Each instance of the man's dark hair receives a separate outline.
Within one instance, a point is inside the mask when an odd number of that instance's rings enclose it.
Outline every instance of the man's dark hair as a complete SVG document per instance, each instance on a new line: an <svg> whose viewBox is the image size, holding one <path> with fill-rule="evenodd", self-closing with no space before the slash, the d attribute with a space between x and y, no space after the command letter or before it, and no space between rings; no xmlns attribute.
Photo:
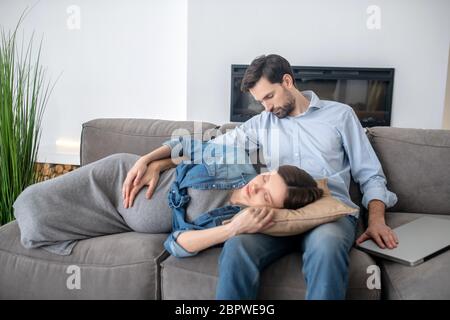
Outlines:
<svg viewBox="0 0 450 320"><path fill-rule="evenodd" d="M281 165L277 171L287 185L288 193L283 205L283 208L290 209L297 209L307 205L315 201L323 196L323 190L318 187L317 183L309 173L295 166L289 165Z"/></svg>
<svg viewBox="0 0 450 320"><path fill-rule="evenodd" d="M295 80L292 69L288 61L284 58L278 55L274 54L268 55L263 55L256 58L252 61L250 65L247 69L244 75L243 79L241 83L241 92L247 92L255 86L255 85L263 75L270 83L282 83L282 81L284 74L289 74L292 78L295 87Z"/></svg>

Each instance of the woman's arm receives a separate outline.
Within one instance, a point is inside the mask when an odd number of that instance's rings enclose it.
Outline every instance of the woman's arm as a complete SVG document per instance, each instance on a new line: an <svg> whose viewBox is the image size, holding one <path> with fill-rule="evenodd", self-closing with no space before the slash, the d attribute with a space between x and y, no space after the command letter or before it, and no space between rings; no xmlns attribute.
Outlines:
<svg viewBox="0 0 450 320"><path fill-rule="evenodd" d="M140 161L143 163L148 164L154 161L162 159L170 158L171 153L171 149L168 145L164 145L160 147L141 157L138 161Z"/></svg>
<svg viewBox="0 0 450 320"><path fill-rule="evenodd" d="M261 211L254 208L247 208L239 213L230 223L212 228L201 230L192 230L181 233L177 239L177 243L190 253L200 251L220 243L222 243L236 235L244 233L256 233L272 226L273 224L272 220L274 211L269 208L262 209Z"/></svg>
<svg viewBox="0 0 450 320"><path fill-rule="evenodd" d="M223 225L211 228L202 230L193 230L184 232L179 235L177 239L177 243L184 248L187 252L195 252L200 251L220 243L223 243L234 235L232 230L230 229L229 225Z"/></svg>
<svg viewBox="0 0 450 320"><path fill-rule="evenodd" d="M156 160L152 162L155 162L160 172L162 172L175 167L183 160L189 159L186 157L180 157L172 159L173 158L168 157L167 158Z"/></svg>

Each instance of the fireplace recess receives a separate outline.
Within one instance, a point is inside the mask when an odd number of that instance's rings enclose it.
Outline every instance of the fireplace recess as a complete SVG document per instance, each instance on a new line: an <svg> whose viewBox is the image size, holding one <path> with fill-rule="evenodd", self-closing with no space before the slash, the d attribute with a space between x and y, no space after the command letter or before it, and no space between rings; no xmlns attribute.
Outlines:
<svg viewBox="0 0 450 320"><path fill-rule="evenodd" d="M394 75L394 68L370 68L336 67L298 66L292 66L297 88L301 91L312 90L323 100L331 100L344 103L352 107L357 115L363 127L382 126L390 126ZM264 109L262 105L254 100L250 93L241 93L240 87L243 76L248 65L231 65L231 103L230 122L244 122Z"/></svg>

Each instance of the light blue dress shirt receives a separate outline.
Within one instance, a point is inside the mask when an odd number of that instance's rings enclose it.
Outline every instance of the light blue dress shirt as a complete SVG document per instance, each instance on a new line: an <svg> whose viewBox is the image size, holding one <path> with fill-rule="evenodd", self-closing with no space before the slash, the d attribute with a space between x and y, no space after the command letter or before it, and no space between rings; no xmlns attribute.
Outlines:
<svg viewBox="0 0 450 320"><path fill-rule="evenodd" d="M295 116L288 116L282 119L269 112L264 111L232 130L215 138L212 142L219 144L232 145L238 144L245 147L251 153L261 147L264 159L268 169L273 170L282 165L294 165L305 170L316 179L327 178L331 194L348 205L355 208L360 208L351 201L349 191L351 174L363 193L362 204L366 209L370 201L375 199L382 200L388 209L397 203L397 196L386 188L386 179L380 163L353 109L348 105L334 101L320 100L314 92L310 91L301 92L310 102L306 111L302 114ZM360 216L358 210L354 216Z"/></svg>

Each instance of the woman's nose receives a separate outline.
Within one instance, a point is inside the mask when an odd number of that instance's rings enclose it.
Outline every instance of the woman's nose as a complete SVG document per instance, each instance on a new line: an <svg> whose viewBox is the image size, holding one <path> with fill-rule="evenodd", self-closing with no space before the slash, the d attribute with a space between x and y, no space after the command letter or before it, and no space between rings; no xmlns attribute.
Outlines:
<svg viewBox="0 0 450 320"><path fill-rule="evenodd" d="M252 190L252 195L255 195L259 190L259 186L256 184L254 184Z"/></svg>

